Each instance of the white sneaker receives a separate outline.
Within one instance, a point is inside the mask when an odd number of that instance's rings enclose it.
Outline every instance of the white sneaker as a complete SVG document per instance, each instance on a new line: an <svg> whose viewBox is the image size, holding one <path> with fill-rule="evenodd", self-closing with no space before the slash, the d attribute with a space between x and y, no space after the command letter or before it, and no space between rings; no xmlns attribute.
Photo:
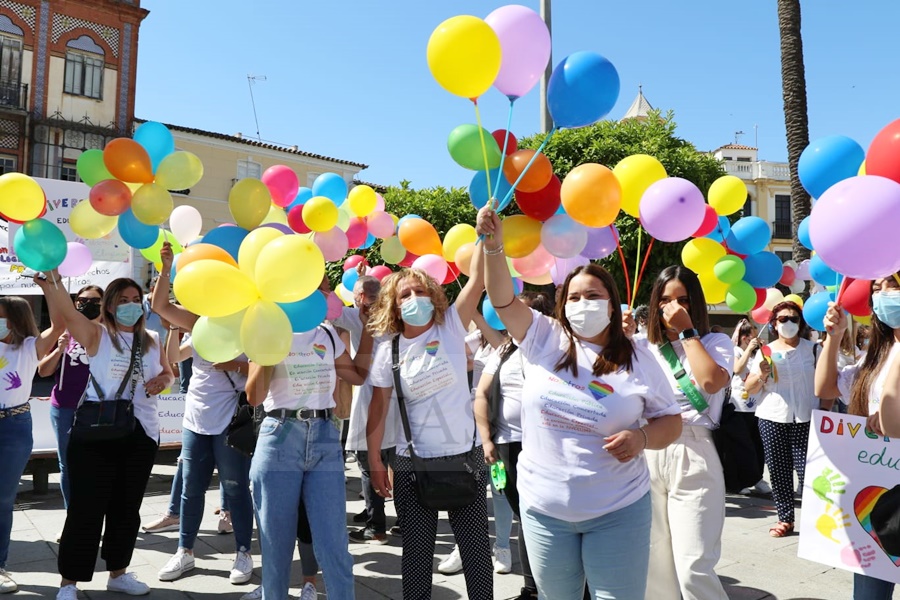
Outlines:
<svg viewBox="0 0 900 600"><path fill-rule="evenodd" d="M219 515L219 520L217 530L219 534L228 534L233 533L233 527L229 511L220 510Z"/></svg>
<svg viewBox="0 0 900 600"><path fill-rule="evenodd" d="M749 495L753 493L754 489L753 487L746 487L742 489L741 489L739 493L741 495Z"/></svg>
<svg viewBox="0 0 900 600"><path fill-rule="evenodd" d="M158 533L172 531L178 531L180 527L180 520L179 516L165 513L156 520L148 524L143 526L144 531L148 533Z"/></svg>
<svg viewBox="0 0 900 600"><path fill-rule="evenodd" d="M771 486L763 479L762 479L753 486L756 491L762 494L771 494L772 490Z"/></svg>
<svg viewBox="0 0 900 600"><path fill-rule="evenodd" d="M9 573L4 569L0 567L0 593L12 593L17 591L18 587L11 577Z"/></svg>
<svg viewBox="0 0 900 600"><path fill-rule="evenodd" d="M262 595L263 589L261 585L253 590L241 596L240 600L262 600Z"/></svg>
<svg viewBox="0 0 900 600"><path fill-rule="evenodd" d="M110 578L107 583L107 591L119 592L134 596L146 595L150 593L150 587L138 579L135 573L128 572L116 578ZM191 563L193 566L193 558Z"/></svg>
<svg viewBox="0 0 900 600"><path fill-rule="evenodd" d="M452 552L442 561L438 564L438 571L443 574L447 574L447 575L456 573L462 570L463 566L458 546L455 546Z"/></svg>
<svg viewBox="0 0 900 600"><path fill-rule="evenodd" d="M185 573L195 568L195 560L193 555L187 553L183 548L179 548L177 552L173 556L159 572L158 575L160 581L174 581L178 579Z"/></svg>
<svg viewBox="0 0 900 600"><path fill-rule="evenodd" d="M230 572L229 579L232 584L242 584L247 582L251 579L254 567L252 557L250 553L242 550L237 552L234 561L232 568Z"/></svg>
<svg viewBox="0 0 900 600"><path fill-rule="evenodd" d="M316 588L313 584L309 582L304 585L298 598L298 600L316 600L318 596Z"/></svg>
<svg viewBox="0 0 900 600"><path fill-rule="evenodd" d="M75 584L70 584L65 586L60 587L55 600L77 600L77 588Z"/></svg>
<svg viewBox="0 0 900 600"><path fill-rule="evenodd" d="M511 550L508 548L500 548L495 545L493 548L493 560L494 572L500 574L510 573L512 568L512 561Z"/></svg>

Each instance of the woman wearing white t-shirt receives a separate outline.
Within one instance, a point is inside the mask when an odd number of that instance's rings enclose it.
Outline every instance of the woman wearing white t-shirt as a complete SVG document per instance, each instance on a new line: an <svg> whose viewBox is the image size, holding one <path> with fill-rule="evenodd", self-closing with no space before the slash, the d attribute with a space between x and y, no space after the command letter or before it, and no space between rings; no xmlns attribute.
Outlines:
<svg viewBox="0 0 900 600"><path fill-rule="evenodd" d="M32 449L32 422L29 400L32 389L32 384L39 360L49 352L63 331L63 327L59 324L41 334L38 330L30 305L25 299L17 296L2 296L0 300L0 454L3 458L0 462L0 593L11 593L17 591L17 586L5 569L8 557L14 504L20 478L29 459Z"/></svg>
<svg viewBox="0 0 900 600"><path fill-rule="evenodd" d="M648 452L653 510L650 567L646 600L725 600L726 593L714 570L721 553L721 538L725 515L725 487L722 466L713 441L712 432L721 418L726 386L730 384L733 365L733 343L729 337L720 333L710 333L705 297L696 274L682 266L669 266L659 274L651 290L647 338L650 350L665 373L668 385L681 407L683 430L680 438L666 449Z"/></svg>
<svg viewBox="0 0 900 600"><path fill-rule="evenodd" d="M63 286L58 285L59 275L55 271L48 273L49 280L35 279L44 292L52 319L64 321L71 336L83 346L89 357L91 380L85 391L84 402L110 401L130 370L133 344L140 340L140 358L124 391L125 399L132 399L136 423L134 431L125 438L101 441L87 441L70 437L67 455L70 473L71 495L66 521L60 544L58 562L62 580L57 600L74 600L77 596L76 581L91 581L103 531L102 555L111 574L106 589L134 595L148 594L151 589L126 570L131 560L140 524L140 507L157 451L159 440L158 394L172 384L174 376L162 352L156 333L145 329L141 289L135 281L125 278L116 279L107 287L101 302L101 318L99 323L89 320L75 308Z"/></svg>
<svg viewBox="0 0 900 600"><path fill-rule="evenodd" d="M626 333L615 283L605 268L592 264L574 269L563 282L555 319L539 314L516 298L503 251L501 222L494 212L484 208L478 215L478 233L484 236L487 288L491 301L518 347L524 362L521 417L522 449L517 466L520 509L530 563L541 597L556 600L582 599L586 576L589 592L596 597L623 599L642 598L647 580L651 512L649 495L650 485L644 450L665 447L678 437L681 427L678 408L661 369L646 350L633 344ZM641 427L642 418L650 422Z"/></svg>

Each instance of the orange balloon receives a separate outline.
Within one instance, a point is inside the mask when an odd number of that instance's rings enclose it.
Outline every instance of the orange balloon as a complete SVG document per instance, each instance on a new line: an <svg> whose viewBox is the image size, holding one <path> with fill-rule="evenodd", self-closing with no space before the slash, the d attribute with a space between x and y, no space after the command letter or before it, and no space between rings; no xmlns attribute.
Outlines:
<svg viewBox="0 0 900 600"><path fill-rule="evenodd" d="M457 266L458 270L466 276L470 276L470 266L472 257L476 247L475 243L470 242L460 246L457 250L455 254L454 262Z"/></svg>
<svg viewBox="0 0 900 600"><path fill-rule="evenodd" d="M192 262L199 260L215 260L226 263L234 267L238 267L237 263L229 253L220 247L210 244L198 243L185 248L179 255L175 271L179 271Z"/></svg>
<svg viewBox="0 0 900 600"><path fill-rule="evenodd" d="M539 191L546 187L553 175L552 165L547 157L539 152L530 167L514 189L518 191L530 193ZM503 172L506 178L511 184L515 183L528 164L536 154L534 150L524 149L515 152L506 157L503 166Z"/></svg>
<svg viewBox="0 0 900 600"><path fill-rule="evenodd" d="M513 215L503 219L503 244L507 258L520 258L530 255L540 243L542 223L525 215Z"/></svg>
<svg viewBox="0 0 900 600"><path fill-rule="evenodd" d="M117 138L108 143L103 151L103 161L108 171L116 178L124 182L135 183L152 183L154 179L150 157L145 149L138 143L131 139L125 138Z"/></svg>
<svg viewBox="0 0 900 600"><path fill-rule="evenodd" d="M432 225L424 219L418 218L408 218L400 226L398 232L399 239L404 248L410 252L418 256L433 254L442 255L443 248L441 240L438 234Z"/></svg>
<svg viewBox="0 0 900 600"><path fill-rule="evenodd" d="M587 163L572 169L563 181L560 193L563 207L570 217L583 225L596 228L608 226L614 222L621 207L622 192L620 183L611 170L601 164Z"/></svg>

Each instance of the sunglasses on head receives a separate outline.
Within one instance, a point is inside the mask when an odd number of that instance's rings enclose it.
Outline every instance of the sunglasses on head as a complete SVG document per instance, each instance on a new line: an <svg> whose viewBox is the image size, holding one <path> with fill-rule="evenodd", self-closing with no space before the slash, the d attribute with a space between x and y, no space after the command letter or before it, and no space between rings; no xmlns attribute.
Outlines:
<svg viewBox="0 0 900 600"><path fill-rule="evenodd" d="M788 316L784 315L776 318L776 321L780 323L785 323L789 321L793 323L799 323L801 317L797 316Z"/></svg>
<svg viewBox="0 0 900 600"><path fill-rule="evenodd" d="M100 298L84 298L80 297L75 300L76 305L80 305L93 304L98 305L102 302Z"/></svg>

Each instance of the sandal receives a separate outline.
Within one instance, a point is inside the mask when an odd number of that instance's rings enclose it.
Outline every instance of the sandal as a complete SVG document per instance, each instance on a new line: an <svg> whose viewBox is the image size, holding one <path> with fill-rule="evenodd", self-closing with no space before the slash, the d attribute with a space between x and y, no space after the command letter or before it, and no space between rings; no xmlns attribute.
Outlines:
<svg viewBox="0 0 900 600"><path fill-rule="evenodd" d="M769 529L769 534L771 537L778 538L785 537L792 534L794 531L794 523L778 522L777 524Z"/></svg>

